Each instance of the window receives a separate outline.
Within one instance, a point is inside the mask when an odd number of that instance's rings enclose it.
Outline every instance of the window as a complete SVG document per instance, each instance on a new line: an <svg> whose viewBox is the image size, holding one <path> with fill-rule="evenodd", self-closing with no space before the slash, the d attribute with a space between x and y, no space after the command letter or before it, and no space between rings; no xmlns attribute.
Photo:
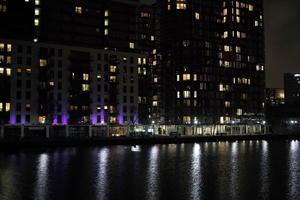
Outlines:
<svg viewBox="0 0 300 200"><path fill-rule="evenodd" d="M110 72L116 72L117 66L111 65L110 66Z"/></svg>
<svg viewBox="0 0 300 200"><path fill-rule="evenodd" d="M129 48L132 49L136 48L135 47L135 43L131 42L129 44Z"/></svg>
<svg viewBox="0 0 300 200"><path fill-rule="evenodd" d="M195 14L195 18L196 20L200 20L200 15L197 11Z"/></svg>
<svg viewBox="0 0 300 200"><path fill-rule="evenodd" d="M75 13L82 14L82 7L80 7L76 6L75 9Z"/></svg>
<svg viewBox="0 0 300 200"><path fill-rule="evenodd" d="M35 26L39 26L39 19L37 18L34 19L34 24Z"/></svg>
<svg viewBox="0 0 300 200"><path fill-rule="evenodd" d="M109 15L109 10L105 10L104 15L106 17L110 16Z"/></svg>
<svg viewBox="0 0 300 200"><path fill-rule="evenodd" d="M40 67L46 67L47 65L47 60L45 59L40 59L40 62L39 60Z"/></svg>
<svg viewBox="0 0 300 200"><path fill-rule="evenodd" d="M3 103L0 103L0 112L4 111L3 110Z"/></svg>
<svg viewBox="0 0 300 200"><path fill-rule="evenodd" d="M89 84L82 84L82 91L89 91Z"/></svg>
<svg viewBox="0 0 300 200"><path fill-rule="evenodd" d="M186 98L190 98L191 94L191 92L189 91L183 91L183 97Z"/></svg>
<svg viewBox="0 0 300 200"><path fill-rule="evenodd" d="M190 80L190 74L183 74L183 81L185 81Z"/></svg>
<svg viewBox="0 0 300 200"><path fill-rule="evenodd" d="M89 79L89 74L85 74L84 72L83 76L83 80L88 81Z"/></svg>
<svg viewBox="0 0 300 200"><path fill-rule="evenodd" d="M104 21L104 26L108 26L109 25L109 21L110 20L106 19Z"/></svg>
<svg viewBox="0 0 300 200"><path fill-rule="evenodd" d="M104 35L108 35L109 33L108 29L104 29Z"/></svg>
<svg viewBox="0 0 300 200"><path fill-rule="evenodd" d="M40 15L40 9L39 8L35 8L35 15L38 16Z"/></svg>
<svg viewBox="0 0 300 200"><path fill-rule="evenodd" d="M38 118L38 122L42 124L44 124L46 121L46 117L44 116L39 116Z"/></svg>
<svg viewBox="0 0 300 200"><path fill-rule="evenodd" d="M190 124L191 122L191 117L189 116L184 116L183 119L183 123Z"/></svg>

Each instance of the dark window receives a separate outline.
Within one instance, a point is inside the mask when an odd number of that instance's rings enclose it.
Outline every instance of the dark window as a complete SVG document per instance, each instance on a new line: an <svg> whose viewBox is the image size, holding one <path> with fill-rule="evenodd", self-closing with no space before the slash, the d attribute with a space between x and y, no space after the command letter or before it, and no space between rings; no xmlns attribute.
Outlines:
<svg viewBox="0 0 300 200"><path fill-rule="evenodd" d="M123 102L126 103L127 103L127 96L123 96Z"/></svg>
<svg viewBox="0 0 300 200"><path fill-rule="evenodd" d="M22 94L21 91L17 91L16 95L17 97L15 98L20 99L22 98Z"/></svg>
<svg viewBox="0 0 300 200"><path fill-rule="evenodd" d="M18 88L22 87L22 81L21 80L17 80L17 86Z"/></svg>
<svg viewBox="0 0 300 200"><path fill-rule="evenodd" d="M22 53L23 51L23 47L20 45L18 45L17 49L18 53Z"/></svg>
<svg viewBox="0 0 300 200"><path fill-rule="evenodd" d="M31 88L31 80L26 80L26 88Z"/></svg>
<svg viewBox="0 0 300 200"><path fill-rule="evenodd" d="M17 64L22 64L23 62L22 61L22 57L17 57Z"/></svg>
<svg viewBox="0 0 300 200"><path fill-rule="evenodd" d="M62 82L58 82L58 89L61 90L62 88Z"/></svg>
<svg viewBox="0 0 300 200"><path fill-rule="evenodd" d="M130 96L130 103L133 103L134 101L134 100L133 96Z"/></svg>
<svg viewBox="0 0 300 200"><path fill-rule="evenodd" d="M28 101L31 97L31 92L26 92L26 98Z"/></svg>
<svg viewBox="0 0 300 200"><path fill-rule="evenodd" d="M27 54L31 54L32 53L32 49L31 46L27 46Z"/></svg>
<svg viewBox="0 0 300 200"><path fill-rule="evenodd" d="M58 56L61 57L62 55L62 49L58 49Z"/></svg>
<svg viewBox="0 0 300 200"><path fill-rule="evenodd" d="M21 111L21 103L17 103L16 105L16 109L17 111Z"/></svg>
<svg viewBox="0 0 300 200"><path fill-rule="evenodd" d="M26 60L26 65L32 65L32 59L29 57L27 57Z"/></svg>

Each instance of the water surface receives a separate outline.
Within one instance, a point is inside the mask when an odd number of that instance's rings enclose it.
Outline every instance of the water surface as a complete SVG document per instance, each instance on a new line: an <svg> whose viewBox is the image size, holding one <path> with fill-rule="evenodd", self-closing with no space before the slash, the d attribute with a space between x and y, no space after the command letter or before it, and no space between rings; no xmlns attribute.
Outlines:
<svg viewBox="0 0 300 200"><path fill-rule="evenodd" d="M0 152L0 200L19 200L30 199L39 200L82 199L86 200L119 199L164 199L199 199L242 200L270 199L291 200L300 198L300 141L242 141L240 142L224 142L185 144L153 145L139 146L111 146L84 148L40 149L9 152Z"/></svg>

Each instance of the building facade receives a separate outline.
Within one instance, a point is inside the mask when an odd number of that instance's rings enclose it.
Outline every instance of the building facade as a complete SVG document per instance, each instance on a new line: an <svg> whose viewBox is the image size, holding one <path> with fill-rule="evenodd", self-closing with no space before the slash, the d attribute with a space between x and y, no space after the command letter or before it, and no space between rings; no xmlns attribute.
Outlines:
<svg viewBox="0 0 300 200"><path fill-rule="evenodd" d="M147 58L142 54L93 49L88 48L40 43L2 39L0 42L0 63L1 88L0 111L3 123L18 124L111 124L135 124L139 123L138 118L138 87L138 68L142 67L141 61Z"/></svg>
<svg viewBox="0 0 300 200"><path fill-rule="evenodd" d="M286 101L287 104L291 104L293 103L300 102L300 74L298 73L285 73L284 76L284 89Z"/></svg>
<svg viewBox="0 0 300 200"><path fill-rule="evenodd" d="M264 120L265 87L264 54L263 1L207 0L202 1L188 0L157 1L160 9L160 45L162 77L161 83L162 87L161 97L164 111L161 123L182 124L207 124L245 122L253 120Z"/></svg>

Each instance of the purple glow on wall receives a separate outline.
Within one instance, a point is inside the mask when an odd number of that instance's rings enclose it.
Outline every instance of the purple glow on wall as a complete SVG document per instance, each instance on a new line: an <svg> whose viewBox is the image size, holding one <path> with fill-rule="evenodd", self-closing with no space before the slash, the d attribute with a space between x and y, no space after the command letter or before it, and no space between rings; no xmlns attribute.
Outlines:
<svg viewBox="0 0 300 200"><path fill-rule="evenodd" d="M58 124L58 121L57 116L54 116L53 123L54 124L56 124L54 125Z"/></svg>
<svg viewBox="0 0 300 200"><path fill-rule="evenodd" d="M135 125L139 124L139 122L138 115L136 113L134 116L134 123Z"/></svg>
<svg viewBox="0 0 300 200"><path fill-rule="evenodd" d="M62 117L62 122L64 125L68 124L68 118L67 114L64 114Z"/></svg>
<svg viewBox="0 0 300 200"><path fill-rule="evenodd" d="M97 124L97 116L96 115L92 115L92 123L93 125Z"/></svg>
<svg viewBox="0 0 300 200"><path fill-rule="evenodd" d="M16 124L16 120L15 115L11 114L10 120L10 124Z"/></svg>
<svg viewBox="0 0 300 200"><path fill-rule="evenodd" d="M122 125L123 124L124 124L123 114L121 112L118 116L118 124Z"/></svg>
<svg viewBox="0 0 300 200"><path fill-rule="evenodd" d="M104 111L102 109L101 114L100 119L101 117L100 121L101 119L101 124L105 124L105 118Z"/></svg>

